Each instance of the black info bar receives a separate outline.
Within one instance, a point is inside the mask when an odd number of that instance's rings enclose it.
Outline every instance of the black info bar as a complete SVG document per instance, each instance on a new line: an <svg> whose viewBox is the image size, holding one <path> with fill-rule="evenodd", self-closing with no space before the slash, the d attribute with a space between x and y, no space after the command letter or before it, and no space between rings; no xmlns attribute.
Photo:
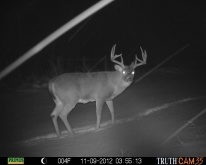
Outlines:
<svg viewBox="0 0 206 165"><path fill-rule="evenodd" d="M130 165L149 165L147 164L154 165L206 165L206 158L204 157L0 157L0 165L14 164L37 165L65 165L69 164L88 165L92 164L93 165L107 165L105 164L111 165L115 164L114 165L118 164L119 165L123 164Z"/></svg>

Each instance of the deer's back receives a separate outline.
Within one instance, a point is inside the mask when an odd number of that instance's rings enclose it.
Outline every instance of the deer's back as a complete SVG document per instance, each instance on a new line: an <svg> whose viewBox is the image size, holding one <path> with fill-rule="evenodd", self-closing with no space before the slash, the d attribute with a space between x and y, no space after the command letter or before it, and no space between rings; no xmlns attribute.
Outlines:
<svg viewBox="0 0 206 165"><path fill-rule="evenodd" d="M90 101L94 101L97 99L101 98L105 99L114 93L114 84L117 83L112 81L111 76L114 80L115 72L95 72L93 73L66 73L56 77L49 82L49 88L52 93L62 101L64 102L73 101L79 102L86 103Z"/></svg>

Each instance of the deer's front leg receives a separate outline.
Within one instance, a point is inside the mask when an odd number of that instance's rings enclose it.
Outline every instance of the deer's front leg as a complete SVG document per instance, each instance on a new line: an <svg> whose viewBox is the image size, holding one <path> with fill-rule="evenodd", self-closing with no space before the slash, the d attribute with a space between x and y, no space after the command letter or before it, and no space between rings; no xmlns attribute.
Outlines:
<svg viewBox="0 0 206 165"><path fill-rule="evenodd" d="M115 122L114 110L113 101L106 101L106 103L110 111L112 119L112 124L116 123Z"/></svg>
<svg viewBox="0 0 206 165"><path fill-rule="evenodd" d="M96 112L97 120L96 129L99 129L100 128L100 124L102 109L105 101L100 99L98 100L96 100Z"/></svg>

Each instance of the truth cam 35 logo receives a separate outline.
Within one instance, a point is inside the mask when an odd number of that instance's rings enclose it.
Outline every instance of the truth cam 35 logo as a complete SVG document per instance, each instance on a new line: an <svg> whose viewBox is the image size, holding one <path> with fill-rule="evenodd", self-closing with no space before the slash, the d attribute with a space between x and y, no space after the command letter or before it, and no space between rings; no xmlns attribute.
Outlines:
<svg viewBox="0 0 206 165"><path fill-rule="evenodd" d="M156 158L157 162L158 165L203 165L204 161L204 158L202 157L186 157L170 158L169 157L165 158L161 157L162 158Z"/></svg>

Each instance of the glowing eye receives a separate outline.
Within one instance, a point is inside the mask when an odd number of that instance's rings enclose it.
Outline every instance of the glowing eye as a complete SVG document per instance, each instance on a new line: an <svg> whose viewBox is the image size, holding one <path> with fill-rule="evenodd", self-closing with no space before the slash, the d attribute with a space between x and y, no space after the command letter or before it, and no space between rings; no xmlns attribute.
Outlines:
<svg viewBox="0 0 206 165"><path fill-rule="evenodd" d="M132 74L135 74L134 70L133 72L132 70Z"/></svg>
<svg viewBox="0 0 206 165"><path fill-rule="evenodd" d="M123 74L126 74L126 71L124 69Z"/></svg>

